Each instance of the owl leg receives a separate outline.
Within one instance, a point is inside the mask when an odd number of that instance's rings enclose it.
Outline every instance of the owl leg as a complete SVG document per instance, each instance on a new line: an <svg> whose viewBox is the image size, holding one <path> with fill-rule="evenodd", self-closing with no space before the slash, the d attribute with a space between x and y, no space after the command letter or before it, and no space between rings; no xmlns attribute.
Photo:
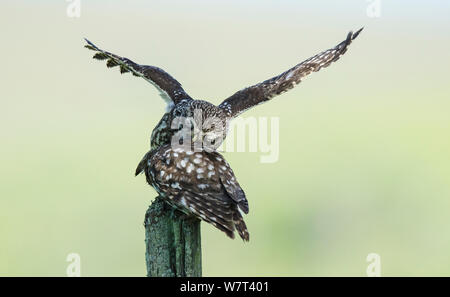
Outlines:
<svg viewBox="0 0 450 297"><path fill-rule="evenodd" d="M174 212L176 212L176 208L174 207L170 207L170 217L173 221L177 216L178 215Z"/></svg>

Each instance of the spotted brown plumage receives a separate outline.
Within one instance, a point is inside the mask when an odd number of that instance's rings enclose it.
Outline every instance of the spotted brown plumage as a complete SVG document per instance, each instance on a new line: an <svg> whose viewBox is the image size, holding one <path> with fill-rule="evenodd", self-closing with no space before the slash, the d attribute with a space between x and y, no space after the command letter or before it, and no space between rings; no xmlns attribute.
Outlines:
<svg viewBox="0 0 450 297"><path fill-rule="evenodd" d="M154 66L142 65L138 64L127 58L119 56L99 48L87 39L84 40L88 43L85 47L96 52L96 54L92 57L99 60L107 60L107 67L110 68L118 66L121 74L130 72L135 76L141 77L156 87L160 92L161 97L168 102L173 101L175 104L184 99L190 98L184 90L179 82L162 69Z"/></svg>
<svg viewBox="0 0 450 297"><path fill-rule="evenodd" d="M222 143L226 136L229 121L243 112L255 106L265 102L282 93L291 89L310 73L318 71L336 61L345 53L352 42L360 33L362 28L354 33L349 31L346 39L334 47L318 54L306 60L277 76L239 91L223 101L220 105L216 106L206 101L192 99L184 90L179 82L162 69L154 66L147 66L138 64L127 58L116 55L101 49L86 39L87 48L96 52L94 58L100 60L107 60L107 67L119 67L121 73L131 72L132 74L143 78L158 88L162 96L169 103L168 111L153 132L155 137L152 141L152 148L169 143L174 134L180 134L180 129L173 127L173 120L179 117L193 116L195 109L200 110L202 122L192 118L193 130L189 138L200 140L204 149L214 150ZM209 121L217 122L213 125L204 123Z"/></svg>
<svg viewBox="0 0 450 297"><path fill-rule="evenodd" d="M231 168L224 158L218 152L200 152L186 151L179 148L174 149L169 144L152 150L146 154L136 169L136 176L144 171L148 183L154 187L162 198L170 204L188 215L197 217L213 225L227 234L230 238L234 238L235 229L243 240L249 241L249 233L240 211L246 214L250 211L244 191L241 188Z"/></svg>
<svg viewBox="0 0 450 297"><path fill-rule="evenodd" d="M192 144L187 146L190 150L195 147L211 151L216 150L222 142L227 130L228 122L225 112L207 101L199 100L186 100L180 102L172 108L169 112L165 113L160 121L154 129L151 138L151 148L154 148L171 143L175 145L180 144L176 141L183 139Z"/></svg>
<svg viewBox="0 0 450 297"><path fill-rule="evenodd" d="M279 75L260 83L244 89L237 92L233 95L222 102L219 107L227 110L230 116L235 117L246 110L252 107L265 102L280 94L292 89L296 84L300 83L302 79L311 73L316 72L323 68L328 67L331 63L336 61L347 51L348 47L364 28L362 28L354 33L349 31L346 39L333 48L329 49L310 58L300 63Z"/></svg>

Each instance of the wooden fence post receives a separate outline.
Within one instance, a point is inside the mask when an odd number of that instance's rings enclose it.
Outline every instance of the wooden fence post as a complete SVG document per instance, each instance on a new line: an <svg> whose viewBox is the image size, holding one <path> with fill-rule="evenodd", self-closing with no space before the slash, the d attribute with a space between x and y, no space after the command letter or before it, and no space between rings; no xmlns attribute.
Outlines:
<svg viewBox="0 0 450 297"><path fill-rule="evenodd" d="M200 220L191 218L188 218L179 211L175 210L165 202L161 197L157 197L147 210L144 223L145 227L146 258L147 276L156 277L187 277L202 276L201 259L201 243Z"/></svg>

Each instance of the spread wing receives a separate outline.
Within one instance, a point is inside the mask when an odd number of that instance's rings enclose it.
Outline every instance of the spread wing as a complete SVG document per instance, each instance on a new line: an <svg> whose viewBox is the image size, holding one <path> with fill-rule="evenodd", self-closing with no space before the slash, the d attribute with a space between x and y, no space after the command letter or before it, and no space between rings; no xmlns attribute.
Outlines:
<svg viewBox="0 0 450 297"><path fill-rule="evenodd" d="M219 106L225 110L230 116L234 117L252 107L267 101L276 96L291 89L297 84L301 82L301 80L312 72L316 72L336 61L346 52L348 47L351 43L359 34L363 28L354 33L349 31L346 39L333 48L329 49L306 60L279 75L265 81L237 92L222 102Z"/></svg>
<svg viewBox="0 0 450 297"><path fill-rule="evenodd" d="M175 104L184 99L192 99L183 89L180 83L166 72L162 69L154 66L140 65L127 58L119 56L103 50L94 45L93 43L86 39L85 39L87 43L85 47L96 52L96 53L92 58L100 60L107 60L106 64L108 68L119 66L120 72L123 73L131 72L135 76L141 77L156 87L160 92L161 97L169 103L173 101Z"/></svg>

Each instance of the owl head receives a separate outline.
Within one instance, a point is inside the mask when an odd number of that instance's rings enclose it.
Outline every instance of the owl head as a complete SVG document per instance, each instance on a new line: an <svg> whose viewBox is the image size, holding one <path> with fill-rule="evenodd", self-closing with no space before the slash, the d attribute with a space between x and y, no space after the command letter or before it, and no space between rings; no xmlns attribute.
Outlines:
<svg viewBox="0 0 450 297"><path fill-rule="evenodd" d="M171 128L173 132L172 145L182 145L188 148L198 151L202 150L209 151L214 151L221 145L227 133L228 125L227 116L223 110L208 102L199 100L195 100L184 104L177 104L171 112Z"/></svg>

